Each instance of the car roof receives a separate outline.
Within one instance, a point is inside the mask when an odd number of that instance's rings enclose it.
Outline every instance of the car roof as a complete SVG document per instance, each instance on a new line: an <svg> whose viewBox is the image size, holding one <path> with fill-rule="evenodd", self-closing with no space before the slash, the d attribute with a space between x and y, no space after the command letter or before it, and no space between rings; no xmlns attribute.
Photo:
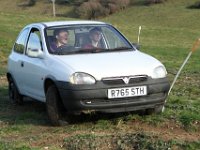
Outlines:
<svg viewBox="0 0 200 150"><path fill-rule="evenodd" d="M82 24L80 25L85 24L106 24L106 23L98 21L55 21L51 22L44 22L38 23L36 24L43 25L46 27L58 26L67 25L77 25Z"/></svg>
<svg viewBox="0 0 200 150"><path fill-rule="evenodd" d="M23 28L38 26L36 27L41 27L39 28L43 29L47 27L61 26L68 25L104 25L108 23L97 21L91 21L87 20L89 21L85 20L87 21L59 21L43 22L29 24Z"/></svg>

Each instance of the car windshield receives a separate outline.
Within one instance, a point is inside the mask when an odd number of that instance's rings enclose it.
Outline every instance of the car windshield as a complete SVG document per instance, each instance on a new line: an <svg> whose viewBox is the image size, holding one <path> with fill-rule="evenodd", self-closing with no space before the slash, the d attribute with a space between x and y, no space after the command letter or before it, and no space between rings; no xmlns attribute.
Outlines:
<svg viewBox="0 0 200 150"><path fill-rule="evenodd" d="M79 54L82 53L99 53L103 52L124 51L128 51L133 50L133 46L128 42L122 34L118 32L115 28L110 25L72 25L70 26L59 26L46 28L45 32L46 42L48 49L49 53L59 55Z"/></svg>

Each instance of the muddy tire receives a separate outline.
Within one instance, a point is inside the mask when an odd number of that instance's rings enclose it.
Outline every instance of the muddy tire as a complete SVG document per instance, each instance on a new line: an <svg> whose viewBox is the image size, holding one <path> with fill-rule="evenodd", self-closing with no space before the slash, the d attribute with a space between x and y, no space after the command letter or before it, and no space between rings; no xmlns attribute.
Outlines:
<svg viewBox="0 0 200 150"><path fill-rule="evenodd" d="M64 118L64 116L65 110L61 100L57 89L55 85L51 85L47 90L46 97L46 107L49 118L50 121L53 126L63 126L68 124L68 123Z"/></svg>
<svg viewBox="0 0 200 150"><path fill-rule="evenodd" d="M11 77L10 77L8 81L9 83L8 91L9 95L9 100L13 103L18 105L22 105L23 103L23 97L19 92L15 83Z"/></svg>
<svg viewBox="0 0 200 150"><path fill-rule="evenodd" d="M156 114L162 114L160 113L164 112L165 108L165 106L161 105L159 106L158 106L154 108L147 109L146 112L147 115Z"/></svg>

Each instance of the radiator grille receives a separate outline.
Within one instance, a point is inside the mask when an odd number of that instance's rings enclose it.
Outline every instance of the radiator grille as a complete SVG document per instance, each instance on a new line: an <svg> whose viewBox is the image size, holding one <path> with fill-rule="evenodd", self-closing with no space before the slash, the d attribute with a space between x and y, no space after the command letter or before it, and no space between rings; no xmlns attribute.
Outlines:
<svg viewBox="0 0 200 150"><path fill-rule="evenodd" d="M139 83L147 80L148 78L148 76L144 75L139 75L135 76L129 76L115 77L103 78L102 81L104 84L112 85L119 84L128 84Z"/></svg>

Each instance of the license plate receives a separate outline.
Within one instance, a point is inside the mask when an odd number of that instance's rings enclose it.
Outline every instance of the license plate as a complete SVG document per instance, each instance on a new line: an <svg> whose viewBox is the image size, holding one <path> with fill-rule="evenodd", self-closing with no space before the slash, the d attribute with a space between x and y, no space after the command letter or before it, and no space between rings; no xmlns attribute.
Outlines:
<svg viewBox="0 0 200 150"><path fill-rule="evenodd" d="M147 95L147 86L139 86L135 87L131 87L121 88L108 89L108 97L109 99L116 98L120 98L131 97L142 96Z"/></svg>

